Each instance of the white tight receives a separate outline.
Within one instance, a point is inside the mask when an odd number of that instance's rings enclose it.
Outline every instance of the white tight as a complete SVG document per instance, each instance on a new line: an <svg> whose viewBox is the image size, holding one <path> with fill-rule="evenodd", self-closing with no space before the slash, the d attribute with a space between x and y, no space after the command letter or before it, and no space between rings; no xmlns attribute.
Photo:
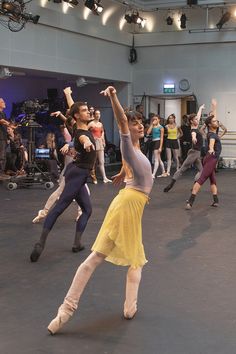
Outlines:
<svg viewBox="0 0 236 354"><path fill-rule="evenodd" d="M104 162L105 164L104 157L104 150L100 150L96 151L98 163L99 167L103 180L106 180L107 178L106 176Z"/></svg>
<svg viewBox="0 0 236 354"><path fill-rule="evenodd" d="M154 178L158 169L159 165L160 164L162 172L163 175L165 172L164 164L162 160L161 159L161 155L159 150L154 150L154 163L153 174Z"/></svg>
<svg viewBox="0 0 236 354"><path fill-rule="evenodd" d="M176 162L176 168L178 171L179 167L179 161L178 157L179 153L179 149L176 149L166 148L167 162L167 173L170 173L172 157L172 151L173 153L173 157Z"/></svg>

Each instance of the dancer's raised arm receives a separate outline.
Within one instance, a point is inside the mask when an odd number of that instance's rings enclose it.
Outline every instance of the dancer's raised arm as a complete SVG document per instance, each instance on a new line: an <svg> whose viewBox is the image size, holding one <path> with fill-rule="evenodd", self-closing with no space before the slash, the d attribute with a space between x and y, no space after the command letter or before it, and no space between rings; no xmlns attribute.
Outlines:
<svg viewBox="0 0 236 354"><path fill-rule="evenodd" d="M108 86L105 90L101 91L101 94L105 96L108 96L110 99L115 117L116 120L119 128L122 134L127 134L129 133L128 122L127 118L125 114L124 110L119 101L116 93L116 89L112 86Z"/></svg>
<svg viewBox="0 0 236 354"><path fill-rule="evenodd" d="M196 117L198 121L198 125L199 124L199 120L200 121L203 109L205 109L205 104L204 104L200 106L197 114Z"/></svg>
<svg viewBox="0 0 236 354"><path fill-rule="evenodd" d="M63 90L65 95L68 107L71 108L71 107L74 103L74 101L72 97L72 92L71 87L67 87Z"/></svg>

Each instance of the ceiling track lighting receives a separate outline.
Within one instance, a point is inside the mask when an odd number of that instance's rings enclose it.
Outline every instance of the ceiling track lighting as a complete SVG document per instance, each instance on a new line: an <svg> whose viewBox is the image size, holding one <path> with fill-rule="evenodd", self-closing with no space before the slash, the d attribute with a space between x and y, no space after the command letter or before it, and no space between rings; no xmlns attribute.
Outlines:
<svg viewBox="0 0 236 354"><path fill-rule="evenodd" d="M95 15L99 15L103 12L104 8L103 7L100 3L100 0L94 1L96 0L86 0L84 5L92 11Z"/></svg>
<svg viewBox="0 0 236 354"><path fill-rule="evenodd" d="M78 5L79 2L76 0L62 0L68 4L68 6L69 6L73 8Z"/></svg>
<svg viewBox="0 0 236 354"><path fill-rule="evenodd" d="M137 24L140 28L144 28L146 23L146 19L144 19L144 18L140 16L138 11L133 11L130 13L126 13L124 17L127 23L131 24L134 23L132 24Z"/></svg>

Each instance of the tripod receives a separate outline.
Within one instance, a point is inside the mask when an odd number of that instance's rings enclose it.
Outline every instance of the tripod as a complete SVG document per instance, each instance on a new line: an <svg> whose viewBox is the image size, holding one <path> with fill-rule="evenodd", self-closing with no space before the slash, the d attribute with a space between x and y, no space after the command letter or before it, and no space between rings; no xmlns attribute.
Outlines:
<svg viewBox="0 0 236 354"><path fill-rule="evenodd" d="M28 120L23 124L29 129L28 150L28 161L25 168L27 174L24 176L12 177L7 184L7 189L12 190L16 189L18 187L29 187L35 185L44 185L45 189L50 189L54 187L54 183L52 181L50 173L42 171L35 161L35 129L42 126L36 122L32 117L32 115L30 115Z"/></svg>

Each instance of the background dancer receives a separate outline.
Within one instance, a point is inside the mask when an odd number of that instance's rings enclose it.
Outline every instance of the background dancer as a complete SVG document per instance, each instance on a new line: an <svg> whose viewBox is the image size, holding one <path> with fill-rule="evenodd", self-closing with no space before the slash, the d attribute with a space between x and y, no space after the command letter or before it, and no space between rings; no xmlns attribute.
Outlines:
<svg viewBox="0 0 236 354"><path fill-rule="evenodd" d="M147 135L151 134L152 138L151 148L154 154L154 166L152 176L154 180L155 177L160 163L162 173L159 177L166 177L165 169L163 161L161 159L161 153L163 145L164 135L164 128L160 123L160 118L158 115L154 115L152 118L151 124L148 129L147 131Z"/></svg>
<svg viewBox="0 0 236 354"><path fill-rule="evenodd" d="M75 149L69 147L69 143L72 141L72 137L76 129L76 121L70 116L67 118L59 111L51 113L51 117L52 116L60 117L64 121L65 125L64 131L64 135L66 143L60 150L64 157L64 167L60 175L59 180L59 185L57 189L51 194L47 200L46 204L44 205L43 209L39 210L37 216L31 221L34 223L38 223L46 217L50 209L52 208L59 198L65 186L65 178L64 174L67 166L70 163L75 159L76 153ZM82 211L79 205L78 207L78 214L76 220L76 222L81 215ZM90 196L90 191L87 184L85 185Z"/></svg>
<svg viewBox="0 0 236 354"><path fill-rule="evenodd" d="M132 175L126 182L126 187L122 189L112 202L108 210L101 228L94 244L92 247L92 252L84 262L79 267L75 275L74 279L62 305L60 307L56 318L49 324L48 329L52 334L56 333L69 319L77 308L81 296L86 285L97 266L101 264L105 259L117 265L129 266L126 283L126 297L124 305L124 314L125 318L129 319L133 318L137 310L137 299L142 267L146 263L146 259L142 242L142 238L141 221L144 207L148 200L148 196L151 190L153 182L152 178L150 162L140 150L139 141L144 135L144 128L142 124L142 116L136 112L129 112L125 114L123 109L120 104L116 95L116 90L110 86L101 93L110 97L113 110L119 127L121 139L121 150L123 158L125 171L127 177L127 168Z"/></svg>
<svg viewBox="0 0 236 354"><path fill-rule="evenodd" d="M179 168L179 145L178 138L180 138L183 134L181 128L177 126L176 121L175 123L176 118L174 114L171 114L167 119L167 123L165 127L167 131L166 147L167 165L167 174L169 177L170 173L172 158L172 153L174 159L176 163L176 170L180 169Z"/></svg>
<svg viewBox="0 0 236 354"><path fill-rule="evenodd" d="M111 180L107 178L105 171L104 150L104 148L106 144L105 142L104 129L103 125L100 120L101 115L99 110L95 108L94 115L94 120L89 123L88 128L92 133L95 140L96 148L96 159L98 162L100 171L103 179L103 183L112 183L112 181ZM91 176L94 184L97 184L97 180L95 171L96 169L96 160L93 168L91 172Z"/></svg>
<svg viewBox="0 0 236 354"><path fill-rule="evenodd" d="M189 119L189 124L191 127L192 144L192 148L188 151L187 156L187 157L184 161L180 169L177 170L173 176L171 181L168 186L165 187L163 191L167 192L173 187L175 183L182 175L186 170L192 167L193 164L197 168L198 172L195 176L195 182L198 179L202 170L201 153L201 152L203 145L203 139L202 135L198 129L202 111L205 107L205 105L201 105L199 109L197 114L190 114Z"/></svg>
<svg viewBox="0 0 236 354"><path fill-rule="evenodd" d="M43 228L39 242L36 243L30 257L32 262L36 262L43 251L48 235L57 219L71 203L74 198L82 210L82 214L76 224L76 230L74 242L72 249L73 252L78 252L85 248L81 244L81 237L90 216L92 212L92 207L88 191L85 185L91 169L93 166L96 155L95 146L95 142L92 135L88 130L87 123L90 119L89 111L86 103L82 102L77 102L70 108L70 115L76 120L77 128L74 137L74 145L75 149L78 153L76 160L68 165L65 172L65 187L57 203L52 210L50 210L45 220Z"/></svg>
<svg viewBox="0 0 236 354"><path fill-rule="evenodd" d="M190 210L194 202L195 198L201 187L209 177L211 187L211 191L213 196L213 202L210 206L217 207L219 202L217 193L216 179L215 174L215 170L221 151L221 142L217 132L219 126L219 122L216 118L216 103L217 105L216 99L212 100L213 111L213 115L209 116L205 121L205 125L207 126L208 130L207 139L208 147L208 151L206 155L203 160L203 169L200 177L193 186L191 195L186 205L186 210Z"/></svg>

